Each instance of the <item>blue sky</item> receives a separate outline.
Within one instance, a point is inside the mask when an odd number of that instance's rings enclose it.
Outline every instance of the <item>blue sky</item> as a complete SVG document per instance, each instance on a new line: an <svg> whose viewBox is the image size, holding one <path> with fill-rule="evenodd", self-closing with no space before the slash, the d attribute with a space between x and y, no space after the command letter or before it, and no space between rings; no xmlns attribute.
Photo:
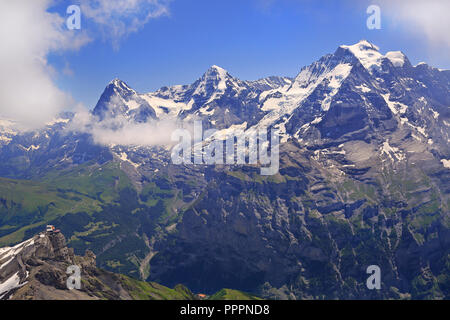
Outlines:
<svg viewBox="0 0 450 320"><path fill-rule="evenodd" d="M101 35L92 22L82 16L82 31L90 34L92 41L77 50L49 54L48 63L57 71L56 82L61 89L71 94L75 100L83 103L89 108L93 107L109 81L118 77L140 92L152 91L166 85L185 84L191 83L201 76L211 65L218 65L226 69L235 77L250 80L272 75L295 76L302 67L335 50L340 44L352 44L362 39L366 39L380 47L380 51L403 50L414 65L423 60L436 67L448 69L450 65L447 47L441 48L435 44L431 45L428 37L413 25L409 26L402 21L395 21L392 14L384 16L381 4L382 30L369 30L366 26L368 1L256 0L172 0L168 5L169 13L150 20L139 30L121 38L117 46ZM64 17L66 8L69 4L77 4L77 1L63 1L51 9ZM61 72L68 68L72 72ZM66 32L81 32L75 30Z"/></svg>

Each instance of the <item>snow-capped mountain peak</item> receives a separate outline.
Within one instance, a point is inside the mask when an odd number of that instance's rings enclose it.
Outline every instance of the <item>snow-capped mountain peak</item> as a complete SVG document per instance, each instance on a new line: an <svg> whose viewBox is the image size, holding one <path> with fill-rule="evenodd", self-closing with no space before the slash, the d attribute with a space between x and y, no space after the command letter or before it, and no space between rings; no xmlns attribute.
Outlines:
<svg viewBox="0 0 450 320"><path fill-rule="evenodd" d="M186 121L199 118L220 130L225 129L232 125L241 125L246 122L249 127L274 127L279 128L284 141L299 134L312 133L316 127L323 139L337 138L346 130L353 130L356 123L367 126L384 120L393 122L392 116L402 123L410 123L419 129L427 127L422 122L423 114L418 118L410 115L416 109L425 108L420 101L432 101L434 95L441 100L433 102L433 114L440 115L439 121L445 112L441 105L445 92L446 74L437 73L437 69L423 70L412 67L407 57L400 51L381 52L377 46L365 40L355 44L339 46L334 54L327 54L312 64L301 69L295 79L279 77L271 77L253 81L244 81L234 77L226 70L216 65L211 66L192 84L164 87L157 91L144 94L138 93L119 79L111 80L93 112L101 118L114 118L119 115L136 122L145 122L149 119L174 119ZM348 121L340 115L352 113L360 122ZM333 129L338 121L341 129ZM442 85L436 87L436 81ZM391 122L385 126L394 126ZM418 96L410 95L416 92Z"/></svg>
<svg viewBox="0 0 450 320"><path fill-rule="evenodd" d="M115 78L107 85L110 86L115 90L121 94L132 94L137 92L129 86L123 81L117 78Z"/></svg>
<svg viewBox="0 0 450 320"><path fill-rule="evenodd" d="M156 118L156 113L151 107L135 90L131 88L122 80L116 78L109 83L92 113L101 120L111 117L115 117L118 115L122 115L137 122L144 122L151 118Z"/></svg>
<svg viewBox="0 0 450 320"><path fill-rule="evenodd" d="M374 71L380 71L382 68L382 64L386 59L390 61L394 67L403 67L407 64L410 64L406 56L403 52L399 51L389 51L384 55L379 51L379 47L371 43L366 40L362 40L354 45L343 45L339 47L343 49L347 50L357 58L364 67L371 73Z"/></svg>
<svg viewBox="0 0 450 320"><path fill-rule="evenodd" d="M206 74L210 75L212 74L216 74L220 76L222 78L226 77L228 75L229 77L228 71L221 67L216 65L212 65L207 71Z"/></svg>
<svg viewBox="0 0 450 320"><path fill-rule="evenodd" d="M404 53L400 51L391 51L386 53L385 57L389 59L395 67L403 67L407 59Z"/></svg>
<svg viewBox="0 0 450 320"><path fill-rule="evenodd" d="M352 53L369 72L376 70L380 70L382 61L385 57L379 52L379 47L371 43L366 40L362 40L354 45L343 45L339 48L345 49Z"/></svg>
<svg viewBox="0 0 450 320"><path fill-rule="evenodd" d="M227 85L227 81L233 78L226 70L218 66L214 65L213 64L206 72L202 77L200 81L201 81L201 83L199 87L206 86L212 87L217 90L224 91L226 90Z"/></svg>
<svg viewBox="0 0 450 320"><path fill-rule="evenodd" d="M372 43L364 39L362 41L361 39L358 43L351 45L342 45L339 47L346 48L352 50L352 52L363 51L379 51L379 47Z"/></svg>

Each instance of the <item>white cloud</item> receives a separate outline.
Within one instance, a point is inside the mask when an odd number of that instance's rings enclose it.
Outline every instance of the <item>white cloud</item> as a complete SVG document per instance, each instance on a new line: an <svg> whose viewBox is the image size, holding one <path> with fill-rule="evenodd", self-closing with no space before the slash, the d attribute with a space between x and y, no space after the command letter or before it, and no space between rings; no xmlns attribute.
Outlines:
<svg viewBox="0 0 450 320"><path fill-rule="evenodd" d="M47 63L47 57L50 52L69 50L76 50L90 40L84 33L77 33L64 29L64 18L54 13L45 11L53 4L53 0L16 0L12 1L0 0L0 7L0 71L0 117L16 120L22 128L36 128L48 121L56 114L71 104L71 97L59 89L54 83L55 70Z"/></svg>
<svg viewBox="0 0 450 320"><path fill-rule="evenodd" d="M450 11L450 1L446 0L398 0L394 1L390 0L378 0L380 6L382 16L386 15L395 25L399 25L407 31L416 34L421 34L426 36L432 46L441 47L450 47L450 33L447 31L450 30L450 20L447 15Z"/></svg>
<svg viewBox="0 0 450 320"><path fill-rule="evenodd" d="M74 118L67 129L68 131L84 133L90 134L95 143L108 146L110 145L143 146L169 146L174 144L169 133L177 129L181 124L175 119L155 120L144 123L136 123L120 115L100 121L86 109L81 106L76 112ZM183 124L184 127L189 126L188 124Z"/></svg>
<svg viewBox="0 0 450 320"><path fill-rule="evenodd" d="M160 146L168 146L174 143L170 140L171 136L167 133L176 130L176 123L166 120L163 121L152 121L148 123L134 123L124 122L122 127L118 129L111 128L95 125L91 133L95 143L106 145L119 145Z"/></svg>
<svg viewBox="0 0 450 320"><path fill-rule="evenodd" d="M104 39L112 41L114 47L117 48L119 43L122 38L127 36L131 33L136 32L139 30L152 19L169 14L168 4L169 0L117 0L113 1L109 0L80 0L82 16L92 20L99 27Z"/></svg>
<svg viewBox="0 0 450 320"><path fill-rule="evenodd" d="M48 62L47 58L50 53L77 50L96 36L93 30L82 30L68 30L65 23L67 16L48 12L49 8L56 4L57 0L0 0L0 118L14 120L24 129L37 129L53 118L57 113L72 107L74 103L69 94L59 89L55 84L55 77L57 73ZM139 30L151 19L168 13L167 0L81 0L82 9L81 13L82 19L87 18L92 20L94 24L100 27L104 36L111 40L116 48L121 38ZM60 71L68 76L73 73L68 64Z"/></svg>

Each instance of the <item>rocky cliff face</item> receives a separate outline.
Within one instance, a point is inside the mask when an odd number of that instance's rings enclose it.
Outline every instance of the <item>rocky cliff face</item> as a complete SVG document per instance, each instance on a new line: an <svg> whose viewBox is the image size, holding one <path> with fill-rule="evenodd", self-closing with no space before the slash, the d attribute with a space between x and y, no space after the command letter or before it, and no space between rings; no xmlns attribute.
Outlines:
<svg viewBox="0 0 450 320"><path fill-rule="evenodd" d="M13 247L0 248L0 299L25 300L72 300L123 299L127 300L136 299L193 299L194 297L190 291L182 286L178 286L173 290L154 283L140 282L127 277L102 270L96 267L96 257L90 250L83 256L74 255L73 249L67 248L65 237L60 233L41 233L30 239ZM81 273L81 288L70 290L67 285L67 279L72 273L67 273L70 266L79 266Z"/></svg>
<svg viewBox="0 0 450 320"><path fill-rule="evenodd" d="M450 236L446 203L441 201L439 188L420 179L412 179L424 173L408 166L400 168L374 162L368 170L356 163L346 174L339 174L339 158L324 155L320 158L314 157L315 151L301 150L297 145L288 143L282 147L280 174L272 177L260 177L256 168L246 167L236 170L218 170L212 175L207 175L208 184L198 198L183 215L175 233L155 246L157 253L151 261L151 279L170 285L181 281L195 290L212 290L233 285L242 290L250 290L268 298L297 299L320 299L445 298L449 295L449 260ZM366 286L366 268L371 265L378 265L382 272L382 289L371 291ZM437 175L434 180L439 183L440 179Z"/></svg>

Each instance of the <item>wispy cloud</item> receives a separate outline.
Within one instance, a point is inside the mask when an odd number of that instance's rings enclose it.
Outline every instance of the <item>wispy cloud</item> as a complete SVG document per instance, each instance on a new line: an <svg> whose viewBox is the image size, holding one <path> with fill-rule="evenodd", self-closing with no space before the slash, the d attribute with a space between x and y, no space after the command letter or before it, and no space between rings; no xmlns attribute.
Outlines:
<svg viewBox="0 0 450 320"><path fill-rule="evenodd" d="M394 1L390 0L380 0L378 2L381 8L382 15L386 15L389 20L396 26L403 28L407 32L426 36L431 45L439 48L446 47L450 47L450 33L447 31L450 30L450 20L447 15L450 11L450 1L446 0L398 0Z"/></svg>
<svg viewBox="0 0 450 320"><path fill-rule="evenodd" d="M137 123L119 114L113 118L107 118L101 121L86 109L82 107L76 111L74 119L72 120L67 129L70 132L89 133L95 143L108 146L111 145L133 146L137 145L142 146L169 146L174 143L171 139L170 133L177 129L182 124L175 119L153 120L146 123ZM184 123L184 127L189 126L189 124Z"/></svg>
<svg viewBox="0 0 450 320"><path fill-rule="evenodd" d="M57 14L47 12L47 8L54 3L50 0L16 0L14 1L0 1L0 51L0 116L14 120L24 127L29 128L39 127L69 105L71 101L70 96L59 89L54 83L55 70L48 64L47 57L50 52L70 50L77 50L91 39L83 32L73 33L64 28L64 19Z"/></svg>
<svg viewBox="0 0 450 320"><path fill-rule="evenodd" d="M104 40L112 41L113 46L117 48L121 40L130 34L138 31L152 19L170 14L168 6L169 0L118 0L114 1L108 0L81 0L81 8L83 16L94 21L100 32Z"/></svg>
<svg viewBox="0 0 450 320"><path fill-rule="evenodd" d="M47 58L50 53L78 50L87 43L98 37L97 30L68 30L66 26L66 16L47 11L58 2L54 0L16 0L12 1L0 0L0 7L0 77L0 117L13 120L25 129L34 129L40 127L50 120L58 113L72 107L75 103L69 94L59 89L55 82L55 77L57 73L48 62ZM139 30L151 19L168 14L167 0L81 0L83 18L91 19L100 29L103 36L111 40L115 48L123 37ZM61 72L66 75L74 74L67 63Z"/></svg>

